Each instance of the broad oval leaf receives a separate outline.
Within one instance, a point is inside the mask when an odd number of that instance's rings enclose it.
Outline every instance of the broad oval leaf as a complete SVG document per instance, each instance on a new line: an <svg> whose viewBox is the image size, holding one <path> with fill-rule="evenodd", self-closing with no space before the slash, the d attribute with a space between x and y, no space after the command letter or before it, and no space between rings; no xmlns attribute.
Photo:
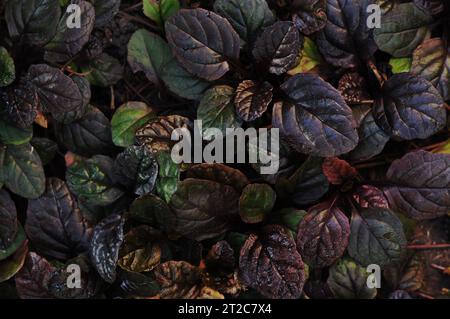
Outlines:
<svg viewBox="0 0 450 319"><path fill-rule="evenodd" d="M198 240L198 241L218 236L226 232L230 226L230 222L234 219L238 212L238 205L239 195L232 187L207 180L189 178L179 183L177 189L170 199L170 206L175 216L172 228L175 232L186 237Z"/></svg>
<svg viewBox="0 0 450 319"><path fill-rule="evenodd" d="M183 9L169 19L165 24L166 36L170 45L178 60L189 72L204 79L213 81L218 79L224 75L230 68L229 61L237 60L239 58L240 44L239 37L228 21L215 13L204 9Z"/></svg>
<svg viewBox="0 0 450 319"><path fill-rule="evenodd" d="M55 270L55 268L44 258L33 252L29 252L24 264L23 268L19 271L15 277L15 282L18 293L21 299L50 299L54 298L48 290L48 284Z"/></svg>
<svg viewBox="0 0 450 319"><path fill-rule="evenodd" d="M406 247L406 240L402 223L392 211L384 208L370 208L362 208L357 212L353 210L351 221L351 230L348 251L349 255L363 266L367 266L371 264L376 264L381 267L398 261L402 256Z"/></svg>
<svg viewBox="0 0 450 319"><path fill-rule="evenodd" d="M15 237L9 246L4 249L0 249L0 261L5 259L9 257L17 251L23 244L26 239L25 231L24 230L22 226L18 223L17 229Z"/></svg>
<svg viewBox="0 0 450 319"><path fill-rule="evenodd" d="M276 193L269 185L265 184L248 184L243 190L239 202L239 213L243 221L247 223L258 223L263 221L268 213L270 213L275 203L276 199Z"/></svg>
<svg viewBox="0 0 450 319"><path fill-rule="evenodd" d="M253 50L253 55L257 63L268 66L269 72L278 75L285 73L296 65L298 55L303 44L303 39L300 35L297 29L292 22L279 21L264 30L255 43L255 46Z"/></svg>
<svg viewBox="0 0 450 319"><path fill-rule="evenodd" d="M83 106L83 99L76 83L69 77L63 74L59 69L51 67L45 64L40 64L36 65L31 65L28 71L28 75L32 83L35 87L39 98L40 105L43 111L55 114L71 111L82 108Z"/></svg>
<svg viewBox="0 0 450 319"><path fill-rule="evenodd" d="M369 274L364 267L362 267L349 258L344 258L340 260L331 268L327 283L336 298L343 299L373 299L377 294L377 289L368 287L367 282Z"/></svg>
<svg viewBox="0 0 450 319"><path fill-rule="evenodd" d="M65 260L76 256L81 253L87 252L91 234L90 226L86 222L81 214L76 202L65 183L57 178L48 178L45 193L37 199L31 200L28 203L27 216L25 227L28 237L32 241L33 245L41 254L55 258Z"/></svg>
<svg viewBox="0 0 450 319"><path fill-rule="evenodd" d="M400 159L393 162L390 167L386 175L388 180L392 185L384 187L383 190L391 206L394 210L402 212L412 218L420 220L434 218L447 214L450 209L450 174L449 170L450 162L450 155L444 154L434 154L423 151L415 151L407 154Z"/></svg>
<svg viewBox="0 0 450 319"><path fill-rule="evenodd" d="M157 196L153 194L146 194L139 197L132 202L129 208L129 214L131 218L141 223L150 224L152 225L156 223L162 226L169 224L165 220L172 218L172 213L169 207L166 202Z"/></svg>
<svg viewBox="0 0 450 319"><path fill-rule="evenodd" d="M86 113L79 119L68 124L62 124L58 123L55 127L57 140L69 150L80 155L89 156L97 154L109 154L113 148L111 126L107 117L98 109L89 105L87 108Z"/></svg>
<svg viewBox="0 0 450 319"><path fill-rule="evenodd" d="M315 205L311 208L301 221L298 227L297 239L297 248L303 259L307 264L315 268L323 268L331 265L344 254L348 244L350 232L350 225L348 219L345 215L342 210L330 203L326 202Z"/></svg>
<svg viewBox="0 0 450 319"><path fill-rule="evenodd" d="M414 50L411 69L411 72L415 74L420 75L431 82L438 90L444 99L445 100L450 100L450 46L443 40L439 38L434 38L426 40Z"/></svg>
<svg viewBox="0 0 450 319"><path fill-rule="evenodd" d="M9 248L15 239L18 233L18 224L16 207L9 194L6 190L0 189L0 258L3 254L1 252Z"/></svg>
<svg viewBox="0 0 450 319"><path fill-rule="evenodd" d="M93 59L90 59L88 65L82 67L82 71L88 75L86 77L92 85L103 87L109 87L114 85L123 78L124 69L121 63L115 58L103 52L101 55Z"/></svg>
<svg viewBox="0 0 450 319"><path fill-rule="evenodd" d="M118 264L124 270L137 272L145 272L150 271L160 263L162 255L162 234L157 230L145 225L142 225L132 229L125 235L123 244L120 250Z"/></svg>
<svg viewBox="0 0 450 319"><path fill-rule="evenodd" d="M0 113L6 121L22 129L29 129L36 118L39 103L39 99L36 91L33 85L23 78L19 82L8 86L4 91L0 91Z"/></svg>
<svg viewBox="0 0 450 319"><path fill-rule="evenodd" d="M265 297L270 298L297 299L301 296L305 279L304 265L301 256L296 250L296 246L294 241L283 227L278 225L268 225L263 228L260 236L254 235L250 235L241 248L239 262L239 274L243 283L255 289Z"/></svg>
<svg viewBox="0 0 450 319"><path fill-rule="evenodd" d="M142 195L149 193L153 190L158 173L158 165L154 155L147 150L144 146L131 146L117 156L114 165L114 171L118 182L127 187L132 189L135 194Z"/></svg>
<svg viewBox="0 0 450 319"><path fill-rule="evenodd" d="M77 15L79 12L80 25L75 27L70 27L69 23L73 17L73 11L68 10L63 14L56 30L56 34L44 48L45 51L44 60L55 63L60 62L65 62L75 57L89 40L92 31L94 26L95 16L95 10L92 4L83 0L71 0L69 4L78 6Z"/></svg>
<svg viewBox="0 0 450 319"><path fill-rule="evenodd" d="M108 157L100 155L97 155L89 159L77 159L67 168L66 175L67 184L72 193L76 195L79 200L82 200L97 206L106 206L113 203L123 195L123 191L115 186L114 172L113 171L114 163L112 159Z"/></svg>
<svg viewBox="0 0 450 319"><path fill-rule="evenodd" d="M337 67L352 68L357 66L371 57L377 49L372 37L372 30L368 25L368 6L375 1L369 0L356 1L338 0L326 0L327 21L325 27L318 33L316 42L320 51L327 62ZM383 19L382 26L386 23Z"/></svg>
<svg viewBox="0 0 450 319"><path fill-rule="evenodd" d="M173 131L177 129L192 129L192 122L188 118L177 115L170 115L168 116L163 116L152 119L142 127L136 131L136 141L141 145L145 145L151 152L166 151L170 152L172 147L176 142L171 139Z"/></svg>
<svg viewBox="0 0 450 319"><path fill-rule="evenodd" d="M93 232L89 253L91 261L99 274L106 282L111 283L115 281L116 277L116 265L118 260L120 248L124 239L123 232L123 227L125 220L118 214L112 214L105 218L96 225Z"/></svg>
<svg viewBox="0 0 450 319"><path fill-rule="evenodd" d="M3 164L3 175L5 186L14 193L26 198L32 199L37 198L45 191L45 176L41 161L36 151L29 143L26 143L21 145L8 145L6 148Z"/></svg>
<svg viewBox="0 0 450 319"><path fill-rule="evenodd" d="M413 3L409 2L410 3L402 3L394 7L386 13L382 15L381 20L382 18L381 28L376 28L374 32L374 38L380 50L387 52L396 57L404 57L410 55L413 51L425 38L430 33L429 25L433 20L430 14L422 10Z"/></svg>
<svg viewBox="0 0 450 319"><path fill-rule="evenodd" d="M128 102L117 109L113 116L111 121L112 139L115 145L123 147L131 146L134 143L136 131L146 123L153 115L153 110L143 102Z"/></svg>
<svg viewBox="0 0 450 319"><path fill-rule="evenodd" d="M274 23L276 19L265 0L249 0L245 1L237 0L216 0L214 3L214 11L227 19L239 35L243 42L253 42L260 31Z"/></svg>
<svg viewBox="0 0 450 319"><path fill-rule="evenodd" d="M326 7L326 0L317 0L313 1L307 0L294 1L293 6L295 13L293 16L293 21L299 31L306 35L310 35L315 33L323 29L326 25L327 20Z"/></svg>
<svg viewBox="0 0 450 319"><path fill-rule="evenodd" d="M274 127L279 128L281 136L285 138L293 148L300 152L323 157L335 156L346 153L356 147L358 138L351 110L336 89L316 75L310 74L298 74L286 81L281 87L291 100L291 102L281 102L274 105L272 123Z"/></svg>
<svg viewBox="0 0 450 319"><path fill-rule="evenodd" d="M445 127L447 117L443 99L437 90L430 82L421 77L408 73L400 73L392 76L384 85L382 89L383 95L383 99L379 99L376 103L374 111L374 116L376 121L381 127L385 131L393 137L397 139L410 140L419 138L424 139L434 134Z"/></svg>
<svg viewBox="0 0 450 319"><path fill-rule="evenodd" d="M36 45L41 46L47 43L53 36L56 30L61 13L60 5L58 0L42 0L38 1L32 0L13 0L11 1L7 1L5 9L5 16L10 36L15 39L25 41L32 45Z"/></svg>
<svg viewBox="0 0 450 319"><path fill-rule="evenodd" d="M248 178L241 171L220 163L215 163L211 164L207 163L204 163L191 166L186 173L187 178L192 178L209 180L213 181L233 187L240 194L246 185L247 186L250 182Z"/></svg>
<svg viewBox="0 0 450 319"><path fill-rule="evenodd" d="M8 280L14 276L22 267L25 261L26 257L28 253L28 240L25 240L17 250L11 256L4 260L0 261L0 283Z"/></svg>
<svg viewBox="0 0 450 319"><path fill-rule="evenodd" d="M4 87L10 85L15 79L15 66L14 61L7 51L4 47L0 47L0 87Z"/></svg>
<svg viewBox="0 0 450 319"><path fill-rule="evenodd" d="M260 84L256 83L251 80L245 80L239 84L236 90L236 94L234 102L238 116L243 120L249 122L254 120L262 116L266 111L268 107L272 100L273 94L273 86L268 82L264 82Z"/></svg>
<svg viewBox="0 0 450 319"><path fill-rule="evenodd" d="M92 3L95 9L95 27L99 28L104 26L108 24L120 10L121 0L91 0Z"/></svg>
<svg viewBox="0 0 450 319"><path fill-rule="evenodd" d="M330 158L326 158L322 165L322 169L324 174L327 178L330 183L336 185L343 184L347 181L354 179L358 174L357 170L344 160L334 157Z"/></svg>
<svg viewBox="0 0 450 319"><path fill-rule="evenodd" d="M209 129L219 129L225 137L227 129L233 129L241 126L241 121L236 115L234 103L234 88L224 85L218 85L206 91L197 109L197 119L202 121L202 130L204 139L209 140L213 139L215 132L210 131Z"/></svg>

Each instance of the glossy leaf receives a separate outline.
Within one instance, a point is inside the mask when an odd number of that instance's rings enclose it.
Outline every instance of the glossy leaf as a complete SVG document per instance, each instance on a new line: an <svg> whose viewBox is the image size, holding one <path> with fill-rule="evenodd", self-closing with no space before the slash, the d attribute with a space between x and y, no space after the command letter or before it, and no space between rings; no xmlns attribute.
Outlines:
<svg viewBox="0 0 450 319"><path fill-rule="evenodd" d="M129 213L131 218L139 222L149 224L159 223L162 226L169 224L168 220L172 219L172 213L169 207L165 201L155 195L151 194L146 194L134 200L129 209Z"/></svg>
<svg viewBox="0 0 450 319"><path fill-rule="evenodd" d="M11 57L8 52L4 47L0 47L0 87L4 87L10 85L15 79L15 66L14 61Z"/></svg>
<svg viewBox="0 0 450 319"><path fill-rule="evenodd" d="M175 223L172 227L174 231L186 237L201 240L218 236L226 232L230 226L230 221L238 214L238 204L239 196L232 187L215 182L206 180L188 178L183 181L178 183L177 189L170 199L170 206L175 216Z"/></svg>
<svg viewBox="0 0 450 319"><path fill-rule="evenodd" d="M316 205L309 209L308 212L301 221L298 227L298 232L296 240L297 244L297 248L303 259L307 264L315 268L323 268L331 265L344 254L348 244L350 232L350 225L348 219L342 210L330 203L325 202Z"/></svg>
<svg viewBox="0 0 450 319"><path fill-rule="evenodd" d="M92 106L88 106L85 114L79 119L68 124L58 124L55 126L56 136L59 142L71 151L81 155L90 156L96 154L109 154L113 146L112 137L111 126L107 117L98 109Z"/></svg>
<svg viewBox="0 0 450 319"><path fill-rule="evenodd" d="M19 82L8 87L4 91L0 91L0 113L5 120L13 125L23 129L29 129L32 125L37 115L37 111L39 103L39 99L36 91L34 87L23 78Z"/></svg>
<svg viewBox="0 0 450 319"><path fill-rule="evenodd" d="M231 129L240 127L241 121L236 115L234 102L233 98L235 93L233 88L225 85L219 85L221 86L216 86L206 91L197 109L197 119L202 121L203 137L208 140L212 140L215 134L207 130L210 129L219 129L225 137L227 128Z"/></svg>
<svg viewBox="0 0 450 319"><path fill-rule="evenodd" d="M367 273L365 268L360 266L351 259L346 258L340 260L330 269L330 273L327 282L335 297L342 299L373 299L377 294L377 288L369 288L367 285L367 278L369 274Z"/></svg>
<svg viewBox="0 0 450 319"><path fill-rule="evenodd" d="M422 10L413 3L403 3L396 6L382 16L381 28L375 29L374 34L374 38L380 50L384 51L396 57L405 57L411 54L416 46L420 44L430 32L429 25L432 21L432 17L427 12Z"/></svg>
<svg viewBox="0 0 450 319"><path fill-rule="evenodd" d="M201 275L197 267L195 267L184 261L169 261L159 265L155 271L155 276L157 281L161 287L161 289L158 295L162 299L194 299L199 295L202 284L201 279Z"/></svg>
<svg viewBox="0 0 450 319"><path fill-rule="evenodd" d="M0 142L4 144L9 144L18 145L26 143L30 141L32 137L33 133L33 128L21 128L17 127L9 122L2 119L0 119Z"/></svg>
<svg viewBox="0 0 450 319"><path fill-rule="evenodd" d="M6 259L16 252L18 248L22 246L26 239L26 236L24 231L19 222L17 225L17 230L15 236L13 240L6 249L0 249L0 261Z"/></svg>
<svg viewBox="0 0 450 319"><path fill-rule="evenodd" d="M274 127L279 128L281 136L285 138L293 148L300 152L322 157L335 156L348 152L356 147L358 139L357 133L354 127L354 122L351 111L337 90L316 75L310 74L298 74L285 82L281 87L292 101L276 103L274 107L272 123Z"/></svg>
<svg viewBox="0 0 450 319"><path fill-rule="evenodd" d="M263 65L268 66L269 72L278 75L285 73L296 65L298 55L303 44L303 39L292 22L280 21L265 29L255 42L255 46L253 50L253 55L257 62Z"/></svg>
<svg viewBox="0 0 450 319"><path fill-rule="evenodd" d="M368 21L369 12L366 8L374 1L370 0L357 1L337 0L326 0L327 22L325 26L317 35L316 43L325 60L329 63L337 67L352 68L357 66L371 57L377 49L372 37L373 29L369 28ZM382 25L386 23L384 19Z"/></svg>
<svg viewBox="0 0 450 319"><path fill-rule="evenodd" d="M169 43L179 62L191 73L201 78L208 80L216 80L223 76L230 68L229 60L237 60L239 56L240 46L239 37L230 24L226 19L212 12L200 8L198 9L183 9L169 19L165 24L166 36Z"/></svg>
<svg viewBox="0 0 450 319"><path fill-rule="evenodd" d="M263 221L268 213L271 211L275 203L276 197L276 193L269 185L265 184L248 184L243 190L239 202L239 213L243 221L247 223L258 223Z"/></svg>
<svg viewBox="0 0 450 319"><path fill-rule="evenodd" d="M350 256L364 266L372 264L376 264L381 267L397 261L401 258L406 246L406 241L402 224L393 212L384 208L362 208L357 212L353 210L351 221L351 230L348 251Z"/></svg>
<svg viewBox="0 0 450 319"><path fill-rule="evenodd" d="M109 87L116 84L116 83L123 78L124 69L121 63L115 58L105 53L103 53L98 57L89 61L89 65L82 68L83 72L88 74L86 77L92 85L103 87Z"/></svg>
<svg viewBox="0 0 450 319"><path fill-rule="evenodd" d="M180 169L178 165L172 161L170 153L166 152L158 152L156 156L159 168L159 172L158 177L156 183L156 189L158 194L168 203L176 191L178 186L178 182L180 178Z"/></svg>
<svg viewBox="0 0 450 319"><path fill-rule="evenodd" d="M151 153L143 146L131 146L117 156L114 165L114 171L117 178L118 182L127 187L132 189L135 194L139 195L143 195L151 192L154 188L158 172L158 164L152 153Z"/></svg>
<svg viewBox="0 0 450 319"><path fill-rule="evenodd" d="M5 10L5 16L10 36L17 40L22 40L34 45L42 46L48 42L52 37L56 30L61 12L58 0L44 0L40 1L30 0L15 0L13 1L8 1ZM53 17L50 19L47 17Z"/></svg>
<svg viewBox="0 0 450 319"><path fill-rule="evenodd" d="M146 16L156 22L158 25L163 26L165 21L166 21L174 14L180 9L180 4L178 0L143 0L143 11Z"/></svg>
<svg viewBox="0 0 450 319"><path fill-rule="evenodd" d="M44 60L55 63L58 62L65 62L75 57L89 40L92 31L94 26L95 18L95 10L92 4L83 0L71 0L70 4L78 5L80 17L80 26L71 28L69 24L73 18L73 11L67 11L63 14L56 30L56 34L44 48L45 52Z"/></svg>
<svg viewBox="0 0 450 319"><path fill-rule="evenodd" d="M421 77L408 73L400 73L392 76L383 86L383 99L376 103L374 113L375 119L382 129L396 139L410 140L419 138L424 139L434 134L443 128L446 122L446 114L442 97L430 82Z"/></svg>
<svg viewBox="0 0 450 319"><path fill-rule="evenodd" d="M442 154L434 154L423 151L418 151L409 153L392 163L386 175L389 182L391 182L393 186L386 186L383 190L391 206L394 210L402 212L412 218L420 220L434 218L447 214L449 210L450 204L449 194L450 190L450 175L448 172L448 168L450 161L450 155Z"/></svg>
<svg viewBox="0 0 450 319"><path fill-rule="evenodd" d="M128 102L117 109L113 116L111 121L112 139L115 145L123 147L131 146L134 142L135 136L135 132L147 122L153 115L152 109L144 103L140 102Z"/></svg>
<svg viewBox="0 0 450 319"><path fill-rule="evenodd" d="M241 82L237 88L234 103L236 107L236 112L241 119L248 122L252 121L262 116L266 111L268 107L272 100L273 94L273 88L271 84L267 82L265 82L258 84L251 80L246 80Z"/></svg>
<svg viewBox="0 0 450 319"><path fill-rule="evenodd" d="M246 1L234 0L218 0L214 2L214 11L227 19L238 34L243 42L253 42L260 31L273 24L276 20L266 1L262 0L250 0Z"/></svg>
<svg viewBox="0 0 450 319"><path fill-rule="evenodd" d="M305 278L304 265L300 254L297 252L294 240L290 238L287 232L283 227L276 225L268 225L263 228L260 236L252 234L248 238L242 247L240 252L239 265L239 271L240 277L243 283L255 289L265 297L270 298L296 299L301 296Z"/></svg>
<svg viewBox="0 0 450 319"><path fill-rule="evenodd" d="M322 169L324 174L327 178L330 183L336 185L343 184L343 183L356 177L357 175L357 170L353 167L347 162L338 158L326 158L322 165Z"/></svg>
<svg viewBox="0 0 450 319"><path fill-rule="evenodd" d="M299 55L298 64L293 68L287 72L290 75L294 75L299 73L303 73L312 72L315 67L324 63L323 59L315 43L308 37L304 37L304 44L302 49Z"/></svg>
<svg viewBox="0 0 450 319"><path fill-rule="evenodd" d="M106 282L111 283L115 281L116 277L116 265L118 260L120 247L122 244L124 238L123 233L123 227L125 220L118 214L111 214L94 227L89 253L91 262L99 274Z"/></svg>
<svg viewBox="0 0 450 319"><path fill-rule="evenodd" d="M415 74L420 75L432 83L438 90L444 99L445 100L450 100L450 47L446 45L445 41L439 38L433 38L425 41L414 50L412 61L411 72Z"/></svg>
<svg viewBox="0 0 450 319"><path fill-rule="evenodd" d="M123 195L123 191L119 188L115 186L115 182L113 170L114 164L113 160L108 157L100 155L97 155L89 159L77 159L67 168L66 175L67 184L71 192L77 196L80 199L99 206L105 206L114 202Z"/></svg>
<svg viewBox="0 0 450 319"><path fill-rule="evenodd" d="M0 283L10 279L21 269L25 261L26 257L28 253L28 240L25 240L19 248L15 251L13 255L4 260L0 261Z"/></svg>
<svg viewBox="0 0 450 319"><path fill-rule="evenodd" d="M75 200L64 182L56 178L51 178L47 180L46 191L40 198L29 201L27 212L27 218L25 226L28 238L32 241L35 248L43 255L59 259L65 260L73 257L88 250L91 233L91 229L82 216Z"/></svg>
<svg viewBox="0 0 450 319"><path fill-rule="evenodd" d="M18 226L17 213L15 205L7 191L0 189L0 252L6 250L13 242L18 232Z"/></svg>
<svg viewBox="0 0 450 319"><path fill-rule="evenodd" d="M5 186L11 191L23 197L32 199L40 196L45 191L45 176L41 161L36 151L29 143L26 143L18 146L12 145L7 146L3 162L3 175Z"/></svg>

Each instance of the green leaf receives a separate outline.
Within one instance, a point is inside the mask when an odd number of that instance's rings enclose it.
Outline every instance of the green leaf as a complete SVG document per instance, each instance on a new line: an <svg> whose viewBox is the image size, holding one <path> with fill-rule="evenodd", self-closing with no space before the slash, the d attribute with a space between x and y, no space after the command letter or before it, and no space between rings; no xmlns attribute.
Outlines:
<svg viewBox="0 0 450 319"><path fill-rule="evenodd" d="M14 254L7 259L0 261L0 283L10 279L21 269L24 264L28 251L28 243L26 240L14 253Z"/></svg>
<svg viewBox="0 0 450 319"><path fill-rule="evenodd" d="M146 16L157 23L158 25L163 26L166 20L176 13L180 8L180 4L178 0L143 0L143 11Z"/></svg>
<svg viewBox="0 0 450 319"><path fill-rule="evenodd" d="M8 86L10 84L15 80L15 68L14 61L11 57L8 52L4 47L0 47L0 87Z"/></svg>
<svg viewBox="0 0 450 319"><path fill-rule="evenodd" d="M341 258L335 265L331 267L327 283L336 298L343 299L374 299L377 293L377 288L368 288L367 282L368 274L365 268L362 267L349 258Z"/></svg>
<svg viewBox="0 0 450 319"><path fill-rule="evenodd" d="M212 88L205 92L197 110L197 119L202 121L203 135L205 139L209 140L215 135L206 130L215 128L220 129L224 137L226 134L226 128L237 128L241 126L241 121L237 116L235 112L234 97L234 90L232 87L224 85L220 85Z"/></svg>
<svg viewBox="0 0 450 319"><path fill-rule="evenodd" d="M353 211L351 221L351 229L348 250L349 255L358 262L364 266L372 264L377 264L381 267L397 261L402 257L406 247L406 240L403 229L403 225L396 215L389 210L382 208L361 208L359 212Z"/></svg>
<svg viewBox="0 0 450 319"><path fill-rule="evenodd" d="M38 197L45 191L45 176L41 161L35 149L28 143L20 145L8 145L6 148L3 166L3 170L5 186L14 193L26 198L33 199Z"/></svg>
<svg viewBox="0 0 450 319"><path fill-rule="evenodd" d="M410 57L407 57L403 58L391 58L389 61L390 66L392 67L392 71L394 74L397 73L409 72L411 68L412 59Z"/></svg>
<svg viewBox="0 0 450 319"><path fill-rule="evenodd" d="M315 67L324 63L324 61L315 43L308 37L304 37L304 43L303 48L300 54L299 64L295 67L287 72L290 75L294 75L300 73L304 73L312 71Z"/></svg>
<svg viewBox="0 0 450 319"><path fill-rule="evenodd" d="M18 145L26 143L30 141L33 135L33 127L25 128L19 128L15 126L9 121L5 121L0 117L0 143L7 144Z"/></svg>
<svg viewBox="0 0 450 319"><path fill-rule="evenodd" d="M67 168L66 175L66 179L69 189L80 199L92 204L99 206L105 206L114 202L123 195L123 191L120 189L114 186L113 164L113 160L107 156L97 155L89 159L76 158L72 165Z"/></svg>
<svg viewBox="0 0 450 319"><path fill-rule="evenodd" d="M178 62L175 58L167 43L160 37L141 28L133 34L128 44L128 61L133 72L143 71L146 76L152 83L159 84L162 80L169 90L181 97L189 99L200 99L202 94L209 85L207 81L202 80L186 71Z"/></svg>
<svg viewBox="0 0 450 319"><path fill-rule="evenodd" d="M149 224L153 224L157 222L163 225L166 223L161 223L164 219L169 217L171 213L169 207L166 202L157 196L152 194L146 194L134 200L129 209L130 217L135 220L139 222Z"/></svg>
<svg viewBox="0 0 450 319"><path fill-rule="evenodd" d="M122 79L124 70L120 62L115 58L103 52L98 58L90 60L89 65L82 67L82 71L89 74L86 77L92 85L103 87L108 87L116 84L120 80Z"/></svg>
<svg viewBox="0 0 450 319"><path fill-rule="evenodd" d="M111 121L112 139L115 145L123 147L131 146L134 142L136 130L145 124L153 115L152 109L144 103L140 102L129 102L119 107L114 114Z"/></svg>
<svg viewBox="0 0 450 319"><path fill-rule="evenodd" d="M0 261L1 261L7 258L13 254L23 243L26 239L24 230L22 226L18 222L18 230L15 238L11 244L5 249L0 249Z"/></svg>
<svg viewBox="0 0 450 319"><path fill-rule="evenodd" d="M227 19L239 35L242 41L246 42L250 42L254 41L258 33L264 28L273 24L277 20L265 0L249 0L245 1L239 0L216 0L214 3L214 11Z"/></svg>
<svg viewBox="0 0 450 319"><path fill-rule="evenodd" d="M180 169L178 165L172 161L171 156L169 152L157 152L156 157L159 167L159 173L156 184L156 189L158 194L167 202L169 202L172 196L176 191L178 182L180 178Z"/></svg>
<svg viewBox="0 0 450 319"><path fill-rule="evenodd" d="M284 226L288 228L293 236L293 239L297 237L296 235L298 226L307 213L306 211L293 208L284 208L275 212L271 215L269 220L271 224L279 224Z"/></svg>
<svg viewBox="0 0 450 319"><path fill-rule="evenodd" d="M413 51L426 37L430 33L429 25L433 20L431 15L417 7L414 3L403 3L394 7L381 17L381 28L374 29L374 37L379 49L396 57L405 57L410 55Z"/></svg>
<svg viewBox="0 0 450 319"><path fill-rule="evenodd" d="M276 193L269 185L265 184L249 184L244 188L239 201L239 213L243 221L247 223L258 223L264 220L266 215L271 211L275 203L276 197Z"/></svg>

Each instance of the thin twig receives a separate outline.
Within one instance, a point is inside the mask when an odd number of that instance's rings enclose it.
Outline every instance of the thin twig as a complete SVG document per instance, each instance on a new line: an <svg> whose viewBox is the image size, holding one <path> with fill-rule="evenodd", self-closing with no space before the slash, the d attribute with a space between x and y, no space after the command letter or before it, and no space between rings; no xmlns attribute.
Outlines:
<svg viewBox="0 0 450 319"><path fill-rule="evenodd" d="M450 249L450 244L412 244L407 246L408 249L418 250L435 249Z"/></svg>

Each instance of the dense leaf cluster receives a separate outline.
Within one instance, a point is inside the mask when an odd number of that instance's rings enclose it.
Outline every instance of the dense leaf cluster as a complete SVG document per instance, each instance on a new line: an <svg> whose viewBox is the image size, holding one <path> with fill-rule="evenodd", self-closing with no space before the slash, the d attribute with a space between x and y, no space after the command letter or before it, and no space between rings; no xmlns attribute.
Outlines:
<svg viewBox="0 0 450 319"><path fill-rule="evenodd" d="M17 298L419 298L444 297L450 287L449 215L450 211L450 146L447 112L450 99L450 4L443 0L281 0L0 0L0 297ZM178 164L171 159L172 133L180 127L193 133L195 120L202 120L204 130L214 127L225 134L228 128L277 128L280 134L279 172L269 175L259 174L263 163L233 164L216 163ZM368 285L368 265L378 265L381 270L381 289ZM380 26L373 28L366 22L373 18L368 7L376 4L381 11ZM67 22L74 17L70 5L80 8L80 26L73 28ZM81 287L69 287L74 264L80 272ZM448 249L435 253L414 250L439 246ZM246 152L259 147L249 141L245 143ZM213 135L204 135L205 144Z"/></svg>

